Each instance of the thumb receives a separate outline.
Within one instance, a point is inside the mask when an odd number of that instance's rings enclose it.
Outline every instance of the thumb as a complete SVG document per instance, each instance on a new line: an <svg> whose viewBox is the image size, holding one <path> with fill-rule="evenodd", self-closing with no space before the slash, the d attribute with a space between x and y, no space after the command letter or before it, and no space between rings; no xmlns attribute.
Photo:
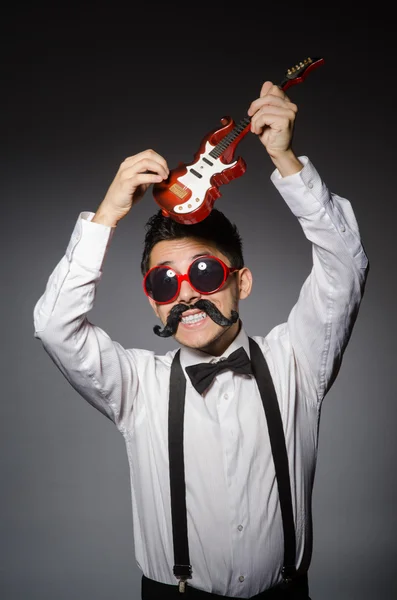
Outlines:
<svg viewBox="0 0 397 600"><path fill-rule="evenodd" d="M269 93L270 89L273 87L273 83L270 81L265 81L262 86L260 94L260 97L264 97L265 95Z"/></svg>

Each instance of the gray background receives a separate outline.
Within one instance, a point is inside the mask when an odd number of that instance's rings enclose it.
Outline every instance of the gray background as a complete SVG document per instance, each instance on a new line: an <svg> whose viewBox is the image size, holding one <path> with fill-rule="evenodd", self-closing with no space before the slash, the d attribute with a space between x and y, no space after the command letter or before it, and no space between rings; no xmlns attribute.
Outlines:
<svg viewBox="0 0 397 600"><path fill-rule="evenodd" d="M390 16L362 12L351 18L335 5L321 17L297 7L297 14L260 5L215 11L216 6L170 5L160 14L156 5L130 9L112 4L112 8L66 8L56 13L37 6L11 8L3 21L1 189L2 217L2 386L0 447L1 477L0 596L1 600L139 599L140 577L134 558L128 467L123 441L113 424L81 399L57 370L33 335L33 310L51 272L63 254L80 210L96 210L123 158L150 147L164 155L171 167L191 161L203 136L218 126L223 115L241 119L265 79L280 81L286 69L307 56L324 56L325 64L287 92L299 106L295 137L295 151L309 156L331 189L352 201L371 266L366 292L338 379L324 401L314 495L314 553L310 574L312 600L396 598L396 554L395 395L393 391L396 358L394 221L396 215L394 185L395 159L394 33ZM245 257L254 274L254 293L241 304L241 315L249 334L265 334L275 325L285 320L311 267L311 247L269 180L272 164L256 137L248 135L237 149L247 162L246 175L223 187L216 205L238 224L245 242ZM142 291L139 267L145 221L157 208L150 193L118 227L110 248L91 319L123 345L153 349L162 353L173 347L173 341L158 339L153 333L154 317Z"/></svg>

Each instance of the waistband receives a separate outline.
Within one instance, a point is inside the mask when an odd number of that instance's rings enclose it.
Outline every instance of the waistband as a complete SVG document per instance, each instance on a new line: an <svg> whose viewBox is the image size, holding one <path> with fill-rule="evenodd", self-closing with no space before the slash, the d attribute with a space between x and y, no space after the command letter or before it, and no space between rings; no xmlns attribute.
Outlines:
<svg viewBox="0 0 397 600"><path fill-rule="evenodd" d="M209 600L211 598L222 600L248 600L237 597L232 597L220 595L198 589L191 586L187 583L184 593L179 592L178 585L165 584L151 579L143 575L141 586L141 600L166 600L205 599ZM310 600L309 596L308 577L306 574L296 576L287 586L280 585L264 591L252 597L251 600Z"/></svg>

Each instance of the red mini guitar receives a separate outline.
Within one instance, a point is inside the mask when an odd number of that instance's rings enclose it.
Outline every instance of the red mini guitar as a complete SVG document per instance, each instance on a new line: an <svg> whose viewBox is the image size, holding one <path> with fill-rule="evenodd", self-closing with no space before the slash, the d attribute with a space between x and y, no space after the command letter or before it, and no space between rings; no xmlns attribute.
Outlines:
<svg viewBox="0 0 397 600"><path fill-rule="evenodd" d="M247 116L237 124L228 116L221 119L222 127L212 131L203 139L193 161L189 164L182 163L176 168L170 171L169 177L161 183L154 184L153 189L154 198L161 208L164 216L168 216L183 224L193 224L201 221L208 216L213 207L215 200L221 196L219 186L239 177L246 171L246 164L242 157L234 158L234 154L237 146L249 131L251 118ZM308 58L286 71L283 81L279 85L284 91L293 85L301 83L312 70L324 63L324 58Z"/></svg>

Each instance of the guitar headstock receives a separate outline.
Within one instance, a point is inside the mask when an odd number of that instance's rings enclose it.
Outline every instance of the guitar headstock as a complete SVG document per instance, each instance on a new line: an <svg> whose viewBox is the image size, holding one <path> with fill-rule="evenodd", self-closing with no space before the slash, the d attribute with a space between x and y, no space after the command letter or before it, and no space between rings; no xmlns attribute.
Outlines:
<svg viewBox="0 0 397 600"><path fill-rule="evenodd" d="M280 86L284 91L291 86L303 82L309 73L316 68L324 63L324 58L311 58L309 57L289 68L286 72L284 76L284 80Z"/></svg>

